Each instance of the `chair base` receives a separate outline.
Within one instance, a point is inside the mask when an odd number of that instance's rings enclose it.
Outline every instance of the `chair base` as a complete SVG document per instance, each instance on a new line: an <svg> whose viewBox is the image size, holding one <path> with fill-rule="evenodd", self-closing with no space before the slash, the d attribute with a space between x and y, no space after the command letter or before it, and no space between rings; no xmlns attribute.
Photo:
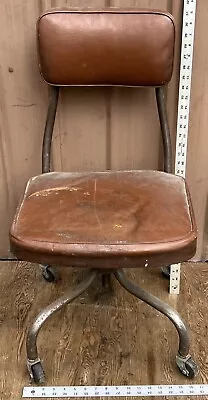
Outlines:
<svg viewBox="0 0 208 400"><path fill-rule="evenodd" d="M192 378L196 376L198 372L197 364L193 361L189 352L190 344L189 332L186 325L183 321L178 313L170 306L151 294L147 292L129 280L122 269L114 271L112 270L107 274L103 271L93 269L89 271L84 279L67 293L40 312L32 324L28 332L26 344L27 354L27 365L30 376L37 384L43 384L45 380L45 374L38 354L37 345L37 338L40 330L48 318L67 304L71 303L75 299L81 295L85 291L89 288L98 274L102 273L102 282L104 286L110 286L111 275L113 274L119 283L130 293L139 299L143 301L166 316L174 325L178 333L179 339L179 347L176 359L177 365L183 375Z"/></svg>
<svg viewBox="0 0 208 400"><path fill-rule="evenodd" d="M59 279L59 275L55 268L48 265L43 265L39 264L41 269L43 278L50 283L55 282ZM170 279L170 266L166 266L168 267L161 267L161 272L163 276L167 279ZM108 281L109 284L110 280L110 275L106 273L103 273L102 278L102 283L105 288L106 285Z"/></svg>

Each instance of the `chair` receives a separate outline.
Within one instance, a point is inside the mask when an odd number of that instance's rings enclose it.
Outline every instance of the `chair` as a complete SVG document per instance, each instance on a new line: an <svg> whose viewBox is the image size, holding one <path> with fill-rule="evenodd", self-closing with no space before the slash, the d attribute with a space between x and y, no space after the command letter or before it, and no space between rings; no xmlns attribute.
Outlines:
<svg viewBox="0 0 208 400"><path fill-rule="evenodd" d="M171 78L173 65L175 32L173 17L167 13L152 10L122 9L113 8L100 10L60 9L48 11L41 15L37 24L39 63L42 76L51 88L50 99L44 135L42 154L42 175L31 178L27 184L24 194L16 213L10 232L11 251L20 259L48 266L57 265L86 268L86 275L83 281L41 312L33 322L27 336L27 363L30 376L38 383L43 383L45 375L38 353L36 342L39 331L49 317L87 290L99 274L105 278L113 274L120 284L130 293L148 304L169 318L174 325L179 335L179 347L176 359L179 369L185 376L194 377L199 369L189 354L189 334L186 326L179 314L168 305L134 284L126 275L125 268L161 267L188 260L195 254L197 232L189 193L185 180L172 174L171 143L165 101L165 87ZM164 172L147 170L90 172L82 173L50 172L50 154L52 137L60 86L116 86L153 87L155 91L164 148ZM53 270L47 267L46 273L53 279Z"/></svg>

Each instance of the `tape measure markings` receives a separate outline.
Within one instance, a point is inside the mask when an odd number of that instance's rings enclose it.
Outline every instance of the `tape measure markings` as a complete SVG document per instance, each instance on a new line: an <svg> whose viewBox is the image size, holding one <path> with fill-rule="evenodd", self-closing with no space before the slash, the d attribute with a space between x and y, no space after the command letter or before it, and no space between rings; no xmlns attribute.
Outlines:
<svg viewBox="0 0 208 400"><path fill-rule="evenodd" d="M66 398L73 397L71 398L100 397L133 397L168 396L185 396L208 395L208 385L163 385L121 386L72 386L40 387L25 387L23 390L23 398L55 398L59 397Z"/></svg>
<svg viewBox="0 0 208 400"><path fill-rule="evenodd" d="M178 110L176 143L175 162L175 174L180 176L185 177L186 173L187 151L188 141L189 121L191 90L192 68L193 61L194 43L195 22L196 16L196 0L184 0L183 21L182 32L181 55L180 77L179 90ZM170 288L169 290L170 294L179 294L180 290L180 263L177 268L176 264L170 267Z"/></svg>

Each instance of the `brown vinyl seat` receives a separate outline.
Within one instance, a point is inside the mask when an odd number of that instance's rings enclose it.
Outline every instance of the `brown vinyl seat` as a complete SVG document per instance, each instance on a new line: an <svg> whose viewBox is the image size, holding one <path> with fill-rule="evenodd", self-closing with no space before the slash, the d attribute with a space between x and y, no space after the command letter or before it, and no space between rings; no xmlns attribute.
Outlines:
<svg viewBox="0 0 208 400"><path fill-rule="evenodd" d="M48 11L41 15L37 24L38 49L40 70L44 80L52 87L44 135L42 155L42 175L30 179L16 213L10 232L10 242L13 253L20 259L42 264L45 275L49 270L49 266L58 264L70 267L85 267L88 271L85 279L72 290L41 312L32 324L27 337L27 363L30 375L37 383L44 382L44 372L37 351L36 341L39 330L48 317L64 305L69 303L89 287L99 272L105 276L114 275L124 288L168 317L174 323L179 335L179 349L177 357L177 365L184 375L194 377L198 368L189 355L189 336L186 326L177 313L170 307L132 283L125 275L123 268L156 266L160 267L190 259L195 254L197 232L189 192L184 179L172 174L172 165L171 142L167 118L164 87L171 79L173 66L175 33L174 19L170 14L153 10L121 9L111 8L100 10L61 9ZM154 171L111 171L79 173L61 172L50 172L50 159L51 143L60 86L87 86L118 86L151 87L155 88L158 111L164 147L164 172Z"/></svg>
<svg viewBox="0 0 208 400"><path fill-rule="evenodd" d="M191 205L185 182L182 178L162 172L152 171L134 171L116 172L73 173L51 173L33 178L29 181L24 197L13 224L11 232L12 247L19 258L50 265L59 263L68 266L75 265L84 267L109 268L156 266L163 266L189 259L195 253L196 239L196 234Z"/></svg>

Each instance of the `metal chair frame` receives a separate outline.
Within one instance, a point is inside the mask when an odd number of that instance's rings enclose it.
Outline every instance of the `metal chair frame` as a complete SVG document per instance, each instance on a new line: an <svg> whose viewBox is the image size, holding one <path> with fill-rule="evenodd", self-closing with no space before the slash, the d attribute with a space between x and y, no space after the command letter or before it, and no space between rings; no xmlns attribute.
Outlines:
<svg viewBox="0 0 208 400"><path fill-rule="evenodd" d="M93 269L88 271L86 276L81 283L72 288L64 295L40 312L32 324L28 332L26 345L27 351L27 364L30 375L37 383L43 383L45 379L45 375L38 353L36 341L40 330L48 318L67 304L71 302L89 288L98 274L102 274L103 277L107 282L106 277L113 274L119 283L130 293L139 299L143 301L167 317L174 325L178 333L179 339L179 347L176 359L176 363L183 375L193 378L198 372L198 367L192 359L189 352L190 344L189 333L186 325L178 313L170 306L151 294L147 292L129 280L122 269L113 270L109 270L107 275L106 271ZM53 131L56 114L60 88L56 86L52 86L44 134L42 152L42 172L46 173L50 172L51 149ZM164 171L172 174L172 157L171 140L166 108L165 93L163 86L155 89L158 112L162 135L164 152ZM47 266L42 267L47 277Z"/></svg>

